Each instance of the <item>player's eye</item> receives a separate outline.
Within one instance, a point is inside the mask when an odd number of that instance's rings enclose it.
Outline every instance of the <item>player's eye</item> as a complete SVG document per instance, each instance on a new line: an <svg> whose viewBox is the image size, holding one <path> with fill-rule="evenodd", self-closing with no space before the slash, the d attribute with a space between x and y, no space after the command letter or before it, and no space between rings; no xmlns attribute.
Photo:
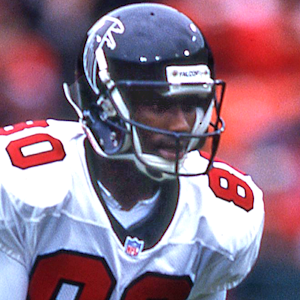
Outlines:
<svg viewBox="0 0 300 300"><path fill-rule="evenodd" d="M182 104L181 107L182 111L186 113L191 113L195 111L197 106L196 105L188 104Z"/></svg>
<svg viewBox="0 0 300 300"><path fill-rule="evenodd" d="M165 103L161 104L155 103L151 104L149 106L153 112L159 113L163 113L167 112L170 108L171 106Z"/></svg>

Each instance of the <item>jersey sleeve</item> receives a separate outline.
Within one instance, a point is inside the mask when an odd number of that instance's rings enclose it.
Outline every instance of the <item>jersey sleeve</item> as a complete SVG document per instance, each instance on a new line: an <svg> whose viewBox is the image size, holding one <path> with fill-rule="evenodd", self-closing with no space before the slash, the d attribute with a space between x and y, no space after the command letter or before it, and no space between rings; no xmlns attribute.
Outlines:
<svg viewBox="0 0 300 300"><path fill-rule="evenodd" d="M25 266L25 261L22 253L24 253L24 244L25 228L24 224L20 219L20 217L16 211L12 200L11 202L10 196L5 190L3 186L1 186L1 191L0 198L1 202L0 209L0 250L8 256L12 258Z"/></svg>
<svg viewBox="0 0 300 300"><path fill-rule="evenodd" d="M262 230L262 226L260 231L249 246L241 249L234 256L219 255L215 255L208 257L206 271L201 273L201 278L198 277L193 288L191 296L188 300L201 299L203 298L198 298L204 290L207 293L215 293L231 289L235 287L244 280L251 270L256 261L259 252Z"/></svg>
<svg viewBox="0 0 300 300"><path fill-rule="evenodd" d="M71 140L78 132L77 128L74 129L72 123L66 123L62 121L47 120L22 123L4 128L0 128L0 163L1 167L0 174L0 250L9 257L17 261L28 268L31 262L30 257L36 243L36 226L37 220L43 218L50 209L54 210L57 207L66 199L71 185L70 166L70 162L67 162L67 148Z"/></svg>
<svg viewBox="0 0 300 300"><path fill-rule="evenodd" d="M214 167L206 177L202 176L201 182L199 181L199 185L205 186L199 193L203 194L202 215L199 225L198 236L199 242L202 246L202 260L199 264L198 273L190 299L199 299L196 297L202 293L212 293L219 292L236 287L249 273L252 269L258 257L264 225L264 211L263 194L261 190L254 182L250 176L236 169L221 161L214 162Z"/></svg>
<svg viewBox="0 0 300 300"><path fill-rule="evenodd" d="M28 277L27 272L24 266L17 261L6 255L4 252L0 251L0 293L0 299L7 299L22 300L26 299L27 292L28 288Z"/></svg>

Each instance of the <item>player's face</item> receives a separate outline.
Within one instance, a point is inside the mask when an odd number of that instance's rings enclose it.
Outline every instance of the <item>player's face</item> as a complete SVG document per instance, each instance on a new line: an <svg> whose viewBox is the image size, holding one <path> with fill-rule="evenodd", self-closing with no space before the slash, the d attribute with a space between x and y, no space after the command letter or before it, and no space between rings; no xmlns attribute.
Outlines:
<svg viewBox="0 0 300 300"><path fill-rule="evenodd" d="M145 102L135 105L135 112L134 117L135 121L142 123L149 126L165 130L183 133L191 133L196 117L196 106L189 103L169 101L161 102L153 102L147 103ZM179 160L184 156L189 141L180 141L179 150L176 149L176 141L173 137L149 131L139 130L139 134L142 146L144 152L158 155L170 161L175 161L177 156L177 151Z"/></svg>

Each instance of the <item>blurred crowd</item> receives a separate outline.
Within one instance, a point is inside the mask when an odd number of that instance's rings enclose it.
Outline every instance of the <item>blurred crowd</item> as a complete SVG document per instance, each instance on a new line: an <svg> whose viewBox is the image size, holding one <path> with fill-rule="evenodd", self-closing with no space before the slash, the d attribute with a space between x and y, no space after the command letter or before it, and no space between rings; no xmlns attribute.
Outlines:
<svg viewBox="0 0 300 300"><path fill-rule="evenodd" d="M300 186L298 182L300 155L299 147L300 143L300 94L298 88L300 82L300 0L200 0L196 1L178 0L153 1L164 3L175 7L189 15L202 29L214 52L218 77L227 82L224 107L222 112L227 128L221 143L219 156L252 175L257 184L262 188L265 194L266 222L260 257L252 273L242 285L229 294L228 300L293 300L300 299ZM65 100L62 90L62 82L72 83L75 63L85 33L95 20L113 8L135 1L91 0L0 0L0 127L29 119L52 118L75 119L75 115Z"/></svg>
<svg viewBox="0 0 300 300"><path fill-rule="evenodd" d="M123 4L133 2L118 0L113 1L97 0L0 0L0 78L1 82L0 93L0 127L30 119L39 119L48 117L73 119L77 117L64 98L62 87L62 82L72 83L74 79L74 67L87 30L91 27L95 20L108 11Z"/></svg>

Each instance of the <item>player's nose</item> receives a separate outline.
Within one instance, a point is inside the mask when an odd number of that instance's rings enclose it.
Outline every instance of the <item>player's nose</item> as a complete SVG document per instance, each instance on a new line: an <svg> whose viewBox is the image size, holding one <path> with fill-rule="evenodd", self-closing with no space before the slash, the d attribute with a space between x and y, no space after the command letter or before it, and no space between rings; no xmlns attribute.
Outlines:
<svg viewBox="0 0 300 300"><path fill-rule="evenodd" d="M169 128L167 128L171 131L180 132L190 132L191 130L192 129L190 124L194 123L193 122L191 119L191 116L183 110L181 106L175 106L177 107L173 107L171 112L169 116L168 125L169 123Z"/></svg>

